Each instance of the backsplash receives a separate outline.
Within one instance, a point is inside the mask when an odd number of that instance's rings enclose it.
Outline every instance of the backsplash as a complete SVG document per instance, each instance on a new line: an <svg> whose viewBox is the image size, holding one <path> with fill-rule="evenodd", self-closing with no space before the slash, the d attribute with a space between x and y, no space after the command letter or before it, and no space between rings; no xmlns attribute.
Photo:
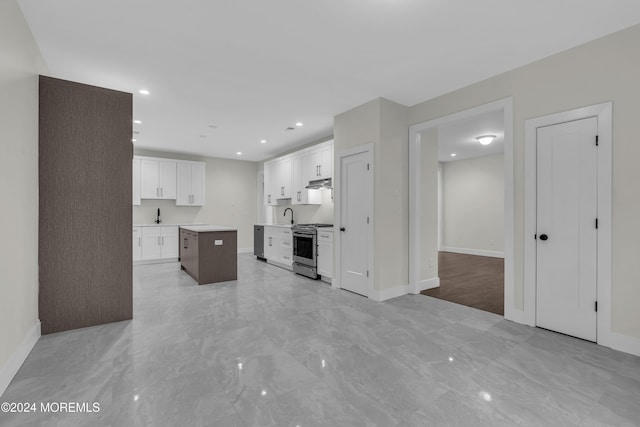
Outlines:
<svg viewBox="0 0 640 427"><path fill-rule="evenodd" d="M188 224L202 222L197 220L198 215L203 207L192 207L176 206L175 200L145 200L143 199L140 206L133 206L133 224L151 224L155 222L158 208L160 209L160 214L161 223L172 224Z"/></svg>
<svg viewBox="0 0 640 427"><path fill-rule="evenodd" d="M291 208L294 213L294 219L295 223L321 223L334 224L334 205L332 197L332 190L323 190L321 193L321 205L280 205L275 207L274 218L275 224L290 224L291 214L289 211L284 217L284 212L286 208Z"/></svg>

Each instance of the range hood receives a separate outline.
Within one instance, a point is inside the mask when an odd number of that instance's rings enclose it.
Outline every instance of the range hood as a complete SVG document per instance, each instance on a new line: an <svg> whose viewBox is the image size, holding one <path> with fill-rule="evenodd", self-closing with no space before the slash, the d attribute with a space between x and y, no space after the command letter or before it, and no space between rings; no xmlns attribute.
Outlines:
<svg viewBox="0 0 640 427"><path fill-rule="evenodd" d="M332 185L332 182L331 177L327 179L311 180L307 186L304 188L309 189L331 189Z"/></svg>

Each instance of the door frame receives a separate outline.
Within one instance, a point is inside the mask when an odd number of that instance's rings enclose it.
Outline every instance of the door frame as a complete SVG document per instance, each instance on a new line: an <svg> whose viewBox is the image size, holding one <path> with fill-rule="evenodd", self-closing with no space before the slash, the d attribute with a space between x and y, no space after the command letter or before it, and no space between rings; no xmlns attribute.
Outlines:
<svg viewBox="0 0 640 427"><path fill-rule="evenodd" d="M598 179L597 183L598 197L597 206L598 214L597 261L597 299L598 303L597 324L597 344L611 346L611 321L612 229L612 101L604 103L525 120L524 169L524 299L524 323L536 327L536 242L535 238L537 217L536 185L537 173L537 128L588 118L596 117L598 122Z"/></svg>
<svg viewBox="0 0 640 427"><path fill-rule="evenodd" d="M368 225L370 241L367 249L369 275L368 280L368 289L366 297L371 298L373 294L373 289L375 269L374 259L375 237L374 233L375 227L374 202L374 174L375 170L374 159L374 143L368 143L357 146L338 150L334 150L334 211L335 215L334 228L334 277L332 281L332 286L341 289L341 233L339 229L341 222L341 187L342 179L341 175L343 158L357 154L365 153L371 169L366 190L368 201L368 208L370 221Z"/></svg>
<svg viewBox="0 0 640 427"><path fill-rule="evenodd" d="M422 282L420 277L421 255L421 187L420 183L421 169L421 132L436 127L482 114L502 110L504 115L504 256L504 308L505 318L511 320L522 323L520 317L521 310L516 308L515 299L514 252L514 179L513 146L513 97L509 97L474 107L442 117L410 126L409 131L409 293L418 294L423 290L439 286L439 280L427 279Z"/></svg>

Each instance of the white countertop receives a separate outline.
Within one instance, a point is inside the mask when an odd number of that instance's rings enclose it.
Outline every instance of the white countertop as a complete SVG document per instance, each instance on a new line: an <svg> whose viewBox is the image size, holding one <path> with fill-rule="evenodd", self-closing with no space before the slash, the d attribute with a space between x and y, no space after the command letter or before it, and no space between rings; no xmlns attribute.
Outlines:
<svg viewBox="0 0 640 427"><path fill-rule="evenodd" d="M169 226L167 227L174 226L192 226L201 225L205 225L207 224L198 223L194 224L174 223L162 223L158 224L154 223L148 224L133 224L133 227L156 227L161 226L159 227L165 226Z"/></svg>
<svg viewBox="0 0 640 427"><path fill-rule="evenodd" d="M293 226L290 224L256 224L254 225L263 226L275 227L286 228L290 228Z"/></svg>
<svg viewBox="0 0 640 427"><path fill-rule="evenodd" d="M188 231L201 232L207 232L228 231L237 231L237 228L228 227L224 226L212 225L183 225L179 227Z"/></svg>

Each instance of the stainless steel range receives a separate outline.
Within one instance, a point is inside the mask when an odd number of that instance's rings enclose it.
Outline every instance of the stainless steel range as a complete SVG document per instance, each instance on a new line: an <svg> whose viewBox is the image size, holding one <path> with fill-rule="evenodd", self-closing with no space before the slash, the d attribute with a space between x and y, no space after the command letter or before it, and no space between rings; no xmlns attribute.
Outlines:
<svg viewBox="0 0 640 427"><path fill-rule="evenodd" d="M333 227L333 224L297 224L292 227L293 241L293 271L298 274L314 279L318 279L317 270L317 229L324 227Z"/></svg>

